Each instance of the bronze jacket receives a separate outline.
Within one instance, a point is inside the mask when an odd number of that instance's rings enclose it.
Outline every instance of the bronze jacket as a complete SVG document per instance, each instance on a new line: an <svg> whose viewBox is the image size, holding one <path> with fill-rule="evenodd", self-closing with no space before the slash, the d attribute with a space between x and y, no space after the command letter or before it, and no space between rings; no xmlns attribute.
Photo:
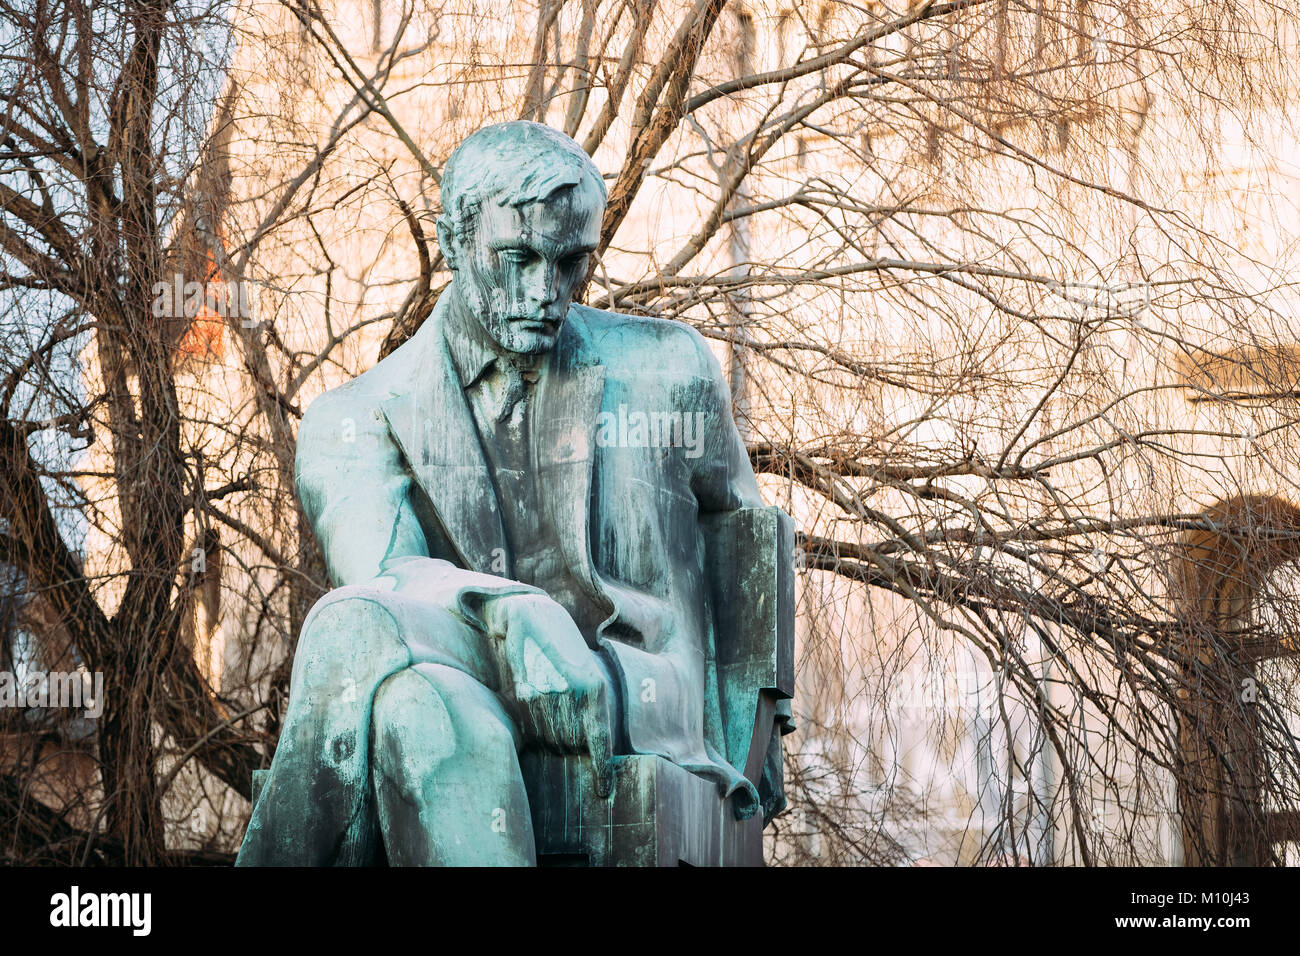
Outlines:
<svg viewBox="0 0 1300 956"><path fill-rule="evenodd" d="M720 518L758 508L789 524L783 513L764 508L750 462L732 419L729 390L714 355L698 332L678 322L622 315L574 305L570 310L532 405L532 452L541 505L571 577L607 615L594 637L620 679L622 725L619 736L632 753L657 754L718 783L744 817L763 807L769 817L782 805L779 747L767 748L761 781L752 765L752 737L771 734L774 700L778 731L788 730L789 665L780 681L755 676L735 649L718 646L736 637L718 632L719 594L736 593L735 582L716 582L712 575L738 573L724 552L734 532L724 530L720 546L707 543ZM373 369L316 399L301 423L296 487L322 548L334 585L366 584L381 575L387 563L413 556L441 559L469 572L454 599L459 604L488 575L512 578L491 475L444 337L446 295L416 335ZM790 595L739 594L734 600L758 605L731 619L761 620L746 640L790 642ZM792 592L792 578L782 576L777 589Z"/></svg>

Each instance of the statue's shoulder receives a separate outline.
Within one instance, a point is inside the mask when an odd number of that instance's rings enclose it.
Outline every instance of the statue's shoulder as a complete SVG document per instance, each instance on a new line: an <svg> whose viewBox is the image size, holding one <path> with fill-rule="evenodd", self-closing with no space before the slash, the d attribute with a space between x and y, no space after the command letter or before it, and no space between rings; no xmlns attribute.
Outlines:
<svg viewBox="0 0 1300 956"><path fill-rule="evenodd" d="M412 373L424 360L434 332L432 321L426 321L409 339L371 367L353 378L325 390L310 405L306 414L323 417L378 409L381 403L408 388Z"/></svg>
<svg viewBox="0 0 1300 956"><path fill-rule="evenodd" d="M386 434L387 429L381 409L383 403L410 385L412 366L419 364L423 327L415 336L363 373L323 391L308 405L299 427L299 455L311 448L315 439L322 435L332 435L342 428L354 433L369 432Z"/></svg>
<svg viewBox="0 0 1300 956"><path fill-rule="evenodd" d="M605 365L615 367L626 365L643 371L648 367L662 370L665 374L682 373L712 378L719 374L717 361L703 336L691 326L675 320L613 312L575 304L570 308L583 324L587 340Z"/></svg>
<svg viewBox="0 0 1300 956"><path fill-rule="evenodd" d="M376 380L367 378L374 369L327 389L310 402L304 414L300 428L300 446L303 434L324 428L331 429L343 420L364 421L371 409L377 409L382 398L373 386Z"/></svg>

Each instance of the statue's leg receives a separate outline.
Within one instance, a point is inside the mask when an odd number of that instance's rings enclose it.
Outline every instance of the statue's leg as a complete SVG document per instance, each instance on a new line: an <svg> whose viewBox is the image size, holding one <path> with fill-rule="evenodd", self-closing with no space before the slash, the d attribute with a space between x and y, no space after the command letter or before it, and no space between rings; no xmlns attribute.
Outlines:
<svg viewBox="0 0 1300 956"><path fill-rule="evenodd" d="M495 695L469 674L442 664L420 664L389 677L381 686L375 700L372 727L372 770L379 820L390 865L514 866L535 864L535 848L528 803L517 756L518 732Z"/></svg>
<svg viewBox="0 0 1300 956"><path fill-rule="evenodd" d="M335 590L318 602L306 620L294 659L288 711L268 779L254 809L236 865L308 866L372 864L381 845L370 781L370 728L374 695L385 679L419 661L434 661L476 672L483 668L474 651L478 643L474 631L443 608L372 588L350 587Z"/></svg>

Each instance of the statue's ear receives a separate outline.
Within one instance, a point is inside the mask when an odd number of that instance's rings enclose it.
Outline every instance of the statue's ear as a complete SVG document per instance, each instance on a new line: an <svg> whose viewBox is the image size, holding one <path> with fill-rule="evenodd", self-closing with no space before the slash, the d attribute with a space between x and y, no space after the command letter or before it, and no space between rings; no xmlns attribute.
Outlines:
<svg viewBox="0 0 1300 956"><path fill-rule="evenodd" d="M452 272L458 270L460 249L450 217L444 214L438 217L436 224L439 249Z"/></svg>

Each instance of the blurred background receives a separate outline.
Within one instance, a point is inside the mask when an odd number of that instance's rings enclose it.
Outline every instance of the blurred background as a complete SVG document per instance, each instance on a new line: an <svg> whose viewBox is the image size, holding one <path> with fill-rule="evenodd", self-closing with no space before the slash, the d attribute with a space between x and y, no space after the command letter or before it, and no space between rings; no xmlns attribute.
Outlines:
<svg viewBox="0 0 1300 956"><path fill-rule="evenodd" d="M103 715L41 706L0 706L0 860L32 864L232 863L247 820L252 770L269 766L284 710L294 643L307 609L330 586L292 487L296 426L313 397L367 369L417 330L449 277L436 245L440 168L458 141L482 124L526 117L566 131L595 158L611 194L597 264L581 298L592 306L689 322L716 347L765 498L796 518L798 732L784 739L790 808L769 829L768 862L787 865L1288 864L1300 843L1300 604L1300 364L1299 9L1294 4L1200 0L967 0L881 3L832 0L283 0L272 2L25 0L0 5L0 668L17 682L45 672L103 673Z"/></svg>

